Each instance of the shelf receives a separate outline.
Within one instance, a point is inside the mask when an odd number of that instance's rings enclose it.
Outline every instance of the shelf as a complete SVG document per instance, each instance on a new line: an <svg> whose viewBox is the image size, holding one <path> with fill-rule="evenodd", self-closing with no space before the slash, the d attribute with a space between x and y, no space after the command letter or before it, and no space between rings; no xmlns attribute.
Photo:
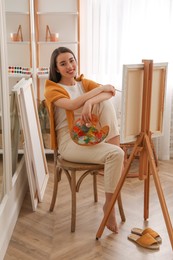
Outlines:
<svg viewBox="0 0 173 260"><path fill-rule="evenodd" d="M47 44L45 45L50 44L57 44L55 45L59 44L61 45L64 44L78 44L78 42L76 41L70 41L72 42L68 41L59 41L55 42L45 41L40 41L37 43L41 45L42 44Z"/></svg>
<svg viewBox="0 0 173 260"><path fill-rule="evenodd" d="M44 78L46 78L44 79L48 78L49 74L37 74L38 78L41 78L39 79Z"/></svg>
<svg viewBox="0 0 173 260"><path fill-rule="evenodd" d="M8 41L7 44L17 44L26 45L30 45L30 42L28 41Z"/></svg>
<svg viewBox="0 0 173 260"><path fill-rule="evenodd" d="M67 15L77 15L80 13L76 12L52 12L48 11L50 12L37 12L37 15L64 15L62 16Z"/></svg>
<svg viewBox="0 0 173 260"><path fill-rule="evenodd" d="M12 73L8 73L8 76L12 78L21 78L26 77L24 78L29 78L33 75L31 74L26 74Z"/></svg>
<svg viewBox="0 0 173 260"><path fill-rule="evenodd" d="M29 15L29 12L16 12L6 11L6 14L9 15Z"/></svg>

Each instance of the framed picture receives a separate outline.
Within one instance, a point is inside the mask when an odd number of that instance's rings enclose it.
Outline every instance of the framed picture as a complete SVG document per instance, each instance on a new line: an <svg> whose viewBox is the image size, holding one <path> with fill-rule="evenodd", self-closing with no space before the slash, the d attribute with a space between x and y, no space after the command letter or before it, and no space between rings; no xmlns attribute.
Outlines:
<svg viewBox="0 0 173 260"><path fill-rule="evenodd" d="M143 91L144 81L144 64L138 64L134 65L123 65L123 74L122 93L121 112L122 110L121 119L120 135L121 143L127 143L135 141L137 137L141 132L142 114ZM153 63L152 90L151 98L150 121L150 130L152 134L152 137L157 137L163 135L163 119L165 99L167 72L168 63Z"/></svg>
<svg viewBox="0 0 173 260"><path fill-rule="evenodd" d="M32 80L31 78L27 80L23 79L16 84L13 88L17 96L19 112L22 126L24 134L24 151L29 184L33 208L36 208L36 201L41 202L43 198L49 175L47 165L42 137L37 108L32 84Z"/></svg>

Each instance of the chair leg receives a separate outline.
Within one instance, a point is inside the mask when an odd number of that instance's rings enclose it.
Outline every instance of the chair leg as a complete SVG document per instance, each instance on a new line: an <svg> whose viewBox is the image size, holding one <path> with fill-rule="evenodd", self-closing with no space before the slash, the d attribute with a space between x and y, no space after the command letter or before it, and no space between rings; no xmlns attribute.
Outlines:
<svg viewBox="0 0 173 260"><path fill-rule="evenodd" d="M118 199L118 206L121 218L122 222L125 222L126 220L123 207L122 203L121 194L120 192L117 201Z"/></svg>
<svg viewBox="0 0 173 260"><path fill-rule="evenodd" d="M55 204L57 196L58 187L58 183L60 180L60 176L62 171L63 170L57 167L55 170L54 179L54 187L53 192L52 199L49 211L51 211L51 213L54 209Z"/></svg>
<svg viewBox="0 0 173 260"><path fill-rule="evenodd" d="M94 171L93 176L93 183L94 197L94 202L98 202L98 198L97 185L97 172L95 173Z"/></svg>
<svg viewBox="0 0 173 260"><path fill-rule="evenodd" d="M71 232L75 232L76 222L76 171L71 171L71 197L72 195L71 201L72 205L71 214Z"/></svg>

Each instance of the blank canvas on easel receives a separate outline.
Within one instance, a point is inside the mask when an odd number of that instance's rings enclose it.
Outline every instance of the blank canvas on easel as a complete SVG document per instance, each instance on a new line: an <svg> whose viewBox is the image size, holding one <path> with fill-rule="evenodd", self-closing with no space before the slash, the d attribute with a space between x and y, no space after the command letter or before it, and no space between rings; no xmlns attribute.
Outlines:
<svg viewBox="0 0 173 260"><path fill-rule="evenodd" d="M121 139L121 143L134 142L141 131L142 107L143 84L144 72L144 64L138 64L134 65L123 65L123 78L122 101L122 109L120 135ZM155 63L153 66L152 94L151 108L150 115L150 130L152 134L152 137L160 136L163 131L163 121L164 103L166 84L167 67L168 63Z"/></svg>

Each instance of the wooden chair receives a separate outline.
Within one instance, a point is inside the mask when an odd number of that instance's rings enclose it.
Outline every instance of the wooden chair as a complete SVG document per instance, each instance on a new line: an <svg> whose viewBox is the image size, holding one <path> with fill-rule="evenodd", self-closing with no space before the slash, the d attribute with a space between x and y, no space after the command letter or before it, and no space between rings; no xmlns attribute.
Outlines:
<svg viewBox="0 0 173 260"><path fill-rule="evenodd" d="M89 164L75 163L67 161L61 158L61 156L55 150L54 155L54 186L50 208L51 209L48 210L53 211L55 204L57 196L58 186L58 184L61 179L61 174L64 173L67 177L71 190L71 232L75 232L76 220L76 192L79 192L79 189L82 182L88 174L91 174L93 177L93 179L94 201L97 202L98 201L97 186L97 175L99 171L104 169L104 165L100 164ZM121 195L119 195L118 202L118 206L121 218L124 223L125 221L125 215L123 209L121 197ZM76 171L77 173L78 171L82 173L77 181L76 175Z"/></svg>

